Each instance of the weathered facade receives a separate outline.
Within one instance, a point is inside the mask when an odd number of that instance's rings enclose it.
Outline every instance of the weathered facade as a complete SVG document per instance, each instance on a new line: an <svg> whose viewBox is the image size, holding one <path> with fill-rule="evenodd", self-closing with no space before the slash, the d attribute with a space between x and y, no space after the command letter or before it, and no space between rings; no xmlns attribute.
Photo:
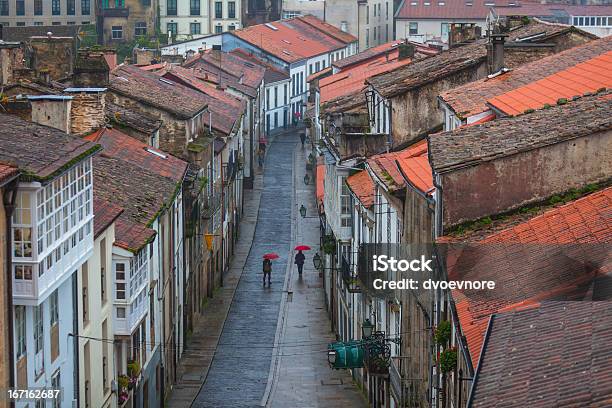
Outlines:
<svg viewBox="0 0 612 408"><path fill-rule="evenodd" d="M594 39L592 35L570 27L533 21L509 32L508 38L501 47L487 46L487 40L477 40L473 43L456 47L443 52L434 57L419 61L386 74L379 75L368 80L370 96L369 106L376 106L371 115L372 131L383 131L390 134L394 146L415 141L441 128L444 123L444 112L438 109L438 95L448 90L497 72L499 68L493 65L493 59L498 60L499 55L491 55L504 53L504 60L507 68L514 68L523 64Z"/></svg>
<svg viewBox="0 0 612 408"><path fill-rule="evenodd" d="M132 40L141 37L153 36L156 32L158 6L156 1L128 0L110 0L97 2L96 21L96 26L98 33L98 39L101 44L114 44Z"/></svg>

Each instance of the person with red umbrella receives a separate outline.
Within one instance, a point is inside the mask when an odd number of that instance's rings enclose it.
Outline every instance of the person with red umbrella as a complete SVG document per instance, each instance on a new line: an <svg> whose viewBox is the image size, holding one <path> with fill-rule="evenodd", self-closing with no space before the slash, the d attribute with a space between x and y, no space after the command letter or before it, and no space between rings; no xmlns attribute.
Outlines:
<svg viewBox="0 0 612 408"><path fill-rule="evenodd" d="M266 275L268 279L268 285L271 286L271 280L272 264L271 260L279 258L279 256L275 253L268 253L263 256L263 284L265 288L266 280Z"/></svg>
<svg viewBox="0 0 612 408"><path fill-rule="evenodd" d="M295 246L295 250L298 250L298 253L296 254L294 263L297 265L299 274L301 277L303 270L303 268L305 260L305 256L302 251L306 250L310 250L310 247L309 247L305 245Z"/></svg>

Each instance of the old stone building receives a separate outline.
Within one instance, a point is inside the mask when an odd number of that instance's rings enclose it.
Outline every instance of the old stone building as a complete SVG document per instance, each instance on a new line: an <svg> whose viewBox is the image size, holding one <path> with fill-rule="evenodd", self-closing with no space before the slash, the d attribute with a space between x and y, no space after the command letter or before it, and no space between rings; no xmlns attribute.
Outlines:
<svg viewBox="0 0 612 408"><path fill-rule="evenodd" d="M105 0L97 2L97 13L96 20L99 43L106 44L115 44L123 42L130 41L139 37L153 36L156 32L158 13L158 1L126 0Z"/></svg>
<svg viewBox="0 0 612 408"><path fill-rule="evenodd" d="M503 35L487 39L482 39L447 50L434 57L418 61L405 67L369 79L368 102L371 126L371 132L383 132L389 134L394 146L417 140L432 132L440 129L444 122L443 112L438 109L438 96L445 91L469 82L477 80L498 72L503 68L513 68L592 40L597 37L572 27L555 24L544 23L534 20L525 25L507 32L507 37Z"/></svg>

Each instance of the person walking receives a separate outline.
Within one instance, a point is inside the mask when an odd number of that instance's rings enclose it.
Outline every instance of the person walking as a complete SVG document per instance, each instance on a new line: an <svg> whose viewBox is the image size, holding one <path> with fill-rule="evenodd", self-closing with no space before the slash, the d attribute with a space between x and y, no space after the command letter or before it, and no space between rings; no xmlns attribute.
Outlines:
<svg viewBox="0 0 612 408"><path fill-rule="evenodd" d="M265 150L260 147L258 150L257 154L258 158L258 163L260 168L263 167L264 162L265 158Z"/></svg>
<svg viewBox="0 0 612 408"><path fill-rule="evenodd" d="M305 260L305 256L301 250L298 250L300 251L296 254L294 263L297 265L299 274L301 277L303 270L303 268Z"/></svg>
<svg viewBox="0 0 612 408"><path fill-rule="evenodd" d="M268 280L268 285L271 285L271 279L272 263L270 259L264 259L263 262L263 284L265 288L266 280L266 275Z"/></svg>
<svg viewBox="0 0 612 408"><path fill-rule="evenodd" d="M303 148L305 144L306 137L305 133L301 132L303 133L300 133L300 138L302 146Z"/></svg>

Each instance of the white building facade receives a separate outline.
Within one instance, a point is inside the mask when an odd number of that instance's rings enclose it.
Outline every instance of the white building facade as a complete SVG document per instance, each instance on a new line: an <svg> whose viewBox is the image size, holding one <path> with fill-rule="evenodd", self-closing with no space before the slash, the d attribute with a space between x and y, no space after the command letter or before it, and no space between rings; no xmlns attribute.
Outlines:
<svg viewBox="0 0 612 408"><path fill-rule="evenodd" d="M160 20L160 28L167 36L170 32L173 38L180 41L194 39L211 34L216 34L241 28L241 0L159 0Z"/></svg>

